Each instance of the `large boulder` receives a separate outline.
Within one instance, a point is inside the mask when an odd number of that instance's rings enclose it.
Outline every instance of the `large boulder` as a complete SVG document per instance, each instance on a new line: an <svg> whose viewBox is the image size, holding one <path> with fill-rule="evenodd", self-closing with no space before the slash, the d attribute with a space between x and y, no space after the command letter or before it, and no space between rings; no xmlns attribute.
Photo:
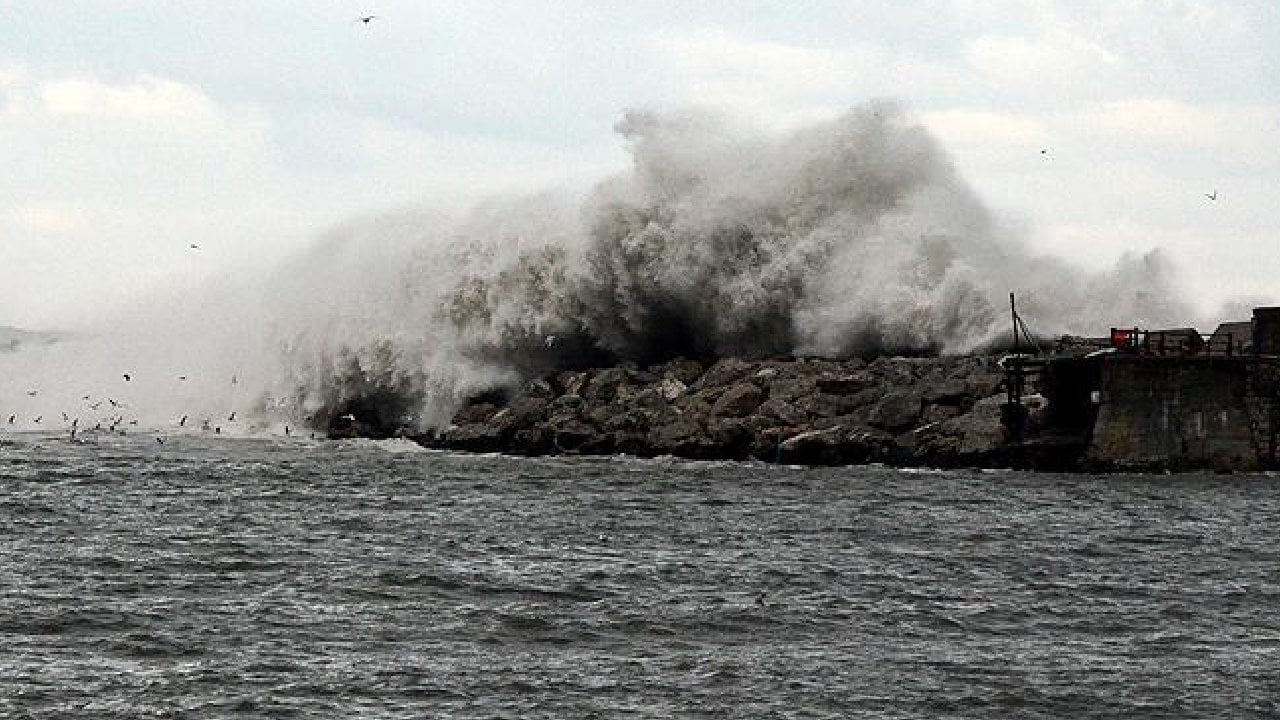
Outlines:
<svg viewBox="0 0 1280 720"><path fill-rule="evenodd" d="M680 417L670 422L653 427L647 435L647 442L653 454L695 458L701 457L706 441L706 433L702 426L688 418Z"/></svg>
<svg viewBox="0 0 1280 720"><path fill-rule="evenodd" d="M465 422L450 427L445 433L443 439L443 444L452 449L474 452L498 452L504 449L503 436L499 429L484 422Z"/></svg>
<svg viewBox="0 0 1280 720"><path fill-rule="evenodd" d="M886 393L872 409L868 417L869 424L887 431L894 432L905 430L913 426L919 418L922 408L921 396L918 390L911 389L893 390Z"/></svg>
<svg viewBox="0 0 1280 720"><path fill-rule="evenodd" d="M765 400L766 394L760 387L751 382L743 382L735 385L724 392L715 402L711 409L711 414L718 417L742 417L750 414Z"/></svg>
<svg viewBox="0 0 1280 720"><path fill-rule="evenodd" d="M1002 420L1001 400L998 396L978 402L969 413L924 426L914 432L915 450L918 457L927 463L944 466L952 466L978 463L990 457L1009 441L1009 433Z"/></svg>
<svg viewBox="0 0 1280 720"><path fill-rule="evenodd" d="M781 462L812 465L832 465L844 462L842 447L845 433L842 427L837 425L826 429L805 431L782 441L778 447L777 461Z"/></svg>
<svg viewBox="0 0 1280 720"><path fill-rule="evenodd" d="M737 358L726 358L719 360L700 377L693 385L695 389L712 388L733 384L753 373L756 368L751 364Z"/></svg>

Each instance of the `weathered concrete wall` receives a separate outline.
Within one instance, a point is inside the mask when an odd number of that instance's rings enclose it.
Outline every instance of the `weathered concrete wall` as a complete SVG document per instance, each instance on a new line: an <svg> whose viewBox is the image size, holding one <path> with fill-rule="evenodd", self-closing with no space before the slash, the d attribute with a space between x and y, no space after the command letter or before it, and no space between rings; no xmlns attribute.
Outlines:
<svg viewBox="0 0 1280 720"><path fill-rule="evenodd" d="M1221 470L1257 470L1259 461L1247 406L1248 368L1244 359L1208 358L1162 358L1111 356L1104 361L1102 372L1102 398L1086 460L1091 464L1119 468L1211 468Z"/></svg>

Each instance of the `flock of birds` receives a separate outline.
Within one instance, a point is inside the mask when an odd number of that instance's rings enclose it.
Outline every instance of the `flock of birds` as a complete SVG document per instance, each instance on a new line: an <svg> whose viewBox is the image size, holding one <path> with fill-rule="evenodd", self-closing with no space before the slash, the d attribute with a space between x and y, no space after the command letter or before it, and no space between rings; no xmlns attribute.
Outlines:
<svg viewBox="0 0 1280 720"><path fill-rule="evenodd" d="M60 412L62 426L71 442L86 442L87 438L101 434L126 435L129 427L139 426L139 420L135 417L127 417L130 406L122 400L107 396L95 398L92 394L85 394L80 398L84 405L84 412L93 412L92 425L81 424L81 417L65 411ZM222 435L223 425L215 422L213 417L203 417L198 426L199 431ZM184 414L173 423L176 428L187 428L191 416ZM7 415L7 426L15 426L21 420L17 412ZM45 419L44 414L37 414L29 419L30 425L41 426ZM226 417L225 424L237 423L238 410L232 409ZM134 381L133 373L121 373L122 380L127 383ZM40 395L40 389L27 389L26 393L30 398ZM293 429L287 423L283 429L286 437L292 436ZM158 434L154 439L162 446L166 441L164 434ZM233 375L230 380L232 386L239 383L238 376ZM189 378L185 375L178 375L177 379L184 382Z"/></svg>

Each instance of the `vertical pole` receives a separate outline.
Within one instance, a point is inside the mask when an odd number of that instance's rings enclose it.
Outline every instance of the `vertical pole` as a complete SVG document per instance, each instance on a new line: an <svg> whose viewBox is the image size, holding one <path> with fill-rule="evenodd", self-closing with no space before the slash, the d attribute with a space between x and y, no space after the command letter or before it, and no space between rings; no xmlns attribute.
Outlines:
<svg viewBox="0 0 1280 720"><path fill-rule="evenodd" d="M1015 302L1015 296L1012 291L1009 296L1010 300L1011 317L1014 343L1014 352L1018 353L1020 349L1018 326L1018 320Z"/></svg>

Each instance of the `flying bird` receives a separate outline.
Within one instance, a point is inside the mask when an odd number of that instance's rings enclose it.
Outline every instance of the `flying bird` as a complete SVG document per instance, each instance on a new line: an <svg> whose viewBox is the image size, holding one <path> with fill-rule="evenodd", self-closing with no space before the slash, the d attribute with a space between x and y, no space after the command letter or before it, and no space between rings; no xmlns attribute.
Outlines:
<svg viewBox="0 0 1280 720"><path fill-rule="evenodd" d="M236 415L236 411L232 411L228 417L228 422L234 422L235 420Z"/></svg>
<svg viewBox="0 0 1280 720"><path fill-rule="evenodd" d="M185 426L185 422L187 421L188 417L187 415L183 415L179 421L179 425L180 427Z"/></svg>
<svg viewBox="0 0 1280 720"><path fill-rule="evenodd" d="M8 419L8 424L12 424L14 423L16 418L16 414L11 414Z"/></svg>
<svg viewBox="0 0 1280 720"><path fill-rule="evenodd" d="M39 390L35 389L32 389L27 391L27 395L30 396L35 396L38 394Z"/></svg>
<svg viewBox="0 0 1280 720"><path fill-rule="evenodd" d="M556 335L549 335L545 337L544 343L546 348L551 348L555 343L557 339Z"/></svg>
<svg viewBox="0 0 1280 720"><path fill-rule="evenodd" d="M126 382L131 381L131 375L128 373L124 373L122 376L123 378Z"/></svg>
<svg viewBox="0 0 1280 720"><path fill-rule="evenodd" d="M199 249L199 245L194 243L190 243L192 244L189 244L189 249Z"/></svg>
<svg viewBox="0 0 1280 720"><path fill-rule="evenodd" d="M1205 194L1205 197L1212 201L1216 201L1218 196L1218 192L1215 188L1211 194Z"/></svg>
<svg viewBox="0 0 1280 720"><path fill-rule="evenodd" d="M365 24L369 24L373 20L379 17L371 14L369 15L360 16L357 20Z"/></svg>

